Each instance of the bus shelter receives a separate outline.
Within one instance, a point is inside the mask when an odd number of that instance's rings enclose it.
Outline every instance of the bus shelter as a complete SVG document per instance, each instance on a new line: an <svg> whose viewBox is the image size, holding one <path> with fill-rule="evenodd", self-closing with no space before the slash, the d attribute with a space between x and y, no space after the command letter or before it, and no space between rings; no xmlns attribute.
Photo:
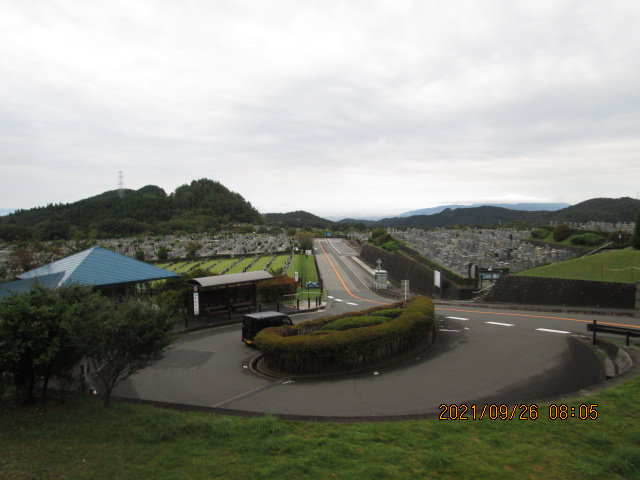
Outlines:
<svg viewBox="0 0 640 480"><path fill-rule="evenodd" d="M229 314L244 311L253 311L257 309L257 286L260 282L274 278L271 274L265 271L256 271L233 274L194 278L184 282L194 288L190 295L189 315L196 317L209 317L221 314Z"/></svg>

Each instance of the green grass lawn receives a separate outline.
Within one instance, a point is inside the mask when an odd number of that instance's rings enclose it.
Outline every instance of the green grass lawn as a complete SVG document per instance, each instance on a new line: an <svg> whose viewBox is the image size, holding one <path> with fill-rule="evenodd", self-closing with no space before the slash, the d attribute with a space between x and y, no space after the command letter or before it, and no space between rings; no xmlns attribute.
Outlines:
<svg viewBox="0 0 640 480"><path fill-rule="evenodd" d="M271 417L247 418L181 411L117 402L105 409L98 398L76 397L63 406L54 404L32 407L18 407L4 401L0 407L0 479L173 479L232 479L237 480L284 479L510 479L640 479L640 378L636 377L625 383L591 396L564 402L572 406L597 404L598 417L595 421L576 418L551 420L548 405L539 404L536 420L437 420L358 423L288 422Z"/></svg>
<svg viewBox="0 0 640 480"><path fill-rule="evenodd" d="M210 269L213 273L220 274L227 268L233 264L238 259L230 258L223 258L211 268Z"/></svg>
<svg viewBox="0 0 640 480"><path fill-rule="evenodd" d="M283 254L277 256L272 263L269 268L270 269L274 271L280 271L284 266L286 262L286 261L289 257L289 255Z"/></svg>
<svg viewBox="0 0 640 480"><path fill-rule="evenodd" d="M640 250L627 249L607 251L550 265L538 267L515 275L529 276L600 281L624 283L634 283L640 281Z"/></svg>
<svg viewBox="0 0 640 480"><path fill-rule="evenodd" d="M299 276L303 283L303 285L307 282L318 282L318 273L315 264L314 255L296 254L292 263L289 268L288 275L293 278L294 276L294 272L297 271Z"/></svg>
<svg viewBox="0 0 640 480"><path fill-rule="evenodd" d="M244 270L243 269L253 262L254 258L254 257L250 256L243 259L236 265L230 270L226 274L240 273Z"/></svg>
<svg viewBox="0 0 640 480"><path fill-rule="evenodd" d="M267 267L266 266L270 259L271 259L272 255L265 255L260 257L256 263L251 267L250 271L256 271L263 270Z"/></svg>

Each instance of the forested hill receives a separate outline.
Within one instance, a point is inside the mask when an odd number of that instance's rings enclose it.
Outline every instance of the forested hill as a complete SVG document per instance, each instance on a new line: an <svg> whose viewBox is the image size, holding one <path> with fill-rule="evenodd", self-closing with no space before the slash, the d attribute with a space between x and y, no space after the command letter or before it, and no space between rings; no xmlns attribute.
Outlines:
<svg viewBox="0 0 640 480"><path fill-rule="evenodd" d="M640 206L640 200L624 197L619 199L601 198L592 199L557 211L525 211L487 206L468 208L449 209L433 215L418 215L407 217L397 217L380 220L374 225L382 227L389 227L404 226L414 228L426 228L460 226L483 226L488 227L500 225L515 224L534 226L549 225L549 221L563 222L587 222L591 221L616 223L621 222L635 222Z"/></svg>
<svg viewBox="0 0 640 480"><path fill-rule="evenodd" d="M330 230L336 227L336 223L326 219L317 216L305 211L294 211L296 212L280 213L271 213L263 214L268 223L283 227L304 228L308 229L313 228Z"/></svg>
<svg viewBox="0 0 640 480"><path fill-rule="evenodd" d="M206 231L230 224L245 223L262 223L262 218L258 211L238 193L232 192L218 182L207 179L200 179L179 187L169 195L161 188L154 186L146 186L138 190L124 190L123 195L117 190L111 191L73 203L53 205L26 210L21 210L0 218L0 238L11 241L33 238L44 240L95 237L112 237L144 233L171 234L178 231L189 232Z"/></svg>

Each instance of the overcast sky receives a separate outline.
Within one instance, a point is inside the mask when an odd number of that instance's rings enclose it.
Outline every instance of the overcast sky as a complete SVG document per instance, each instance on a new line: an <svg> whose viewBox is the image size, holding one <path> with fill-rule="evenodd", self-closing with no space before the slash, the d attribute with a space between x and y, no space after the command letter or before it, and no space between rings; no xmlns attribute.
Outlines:
<svg viewBox="0 0 640 480"><path fill-rule="evenodd" d="M0 208L30 208L58 202L69 203L118 188L118 172L123 171L125 189L157 184L170 194L176 187L202 177L216 180L244 197L263 213L305 210L322 216L387 215L444 204L488 202L578 202L597 197L639 197L640 188L640 1L636 0L424 1L254 0L176 1L0 0Z"/></svg>

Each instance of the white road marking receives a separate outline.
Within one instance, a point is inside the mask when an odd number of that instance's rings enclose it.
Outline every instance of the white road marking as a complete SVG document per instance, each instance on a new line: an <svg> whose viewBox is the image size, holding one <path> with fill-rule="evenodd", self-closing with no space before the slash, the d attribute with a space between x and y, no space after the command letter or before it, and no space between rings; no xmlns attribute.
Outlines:
<svg viewBox="0 0 640 480"><path fill-rule="evenodd" d="M489 322L485 322L485 323L494 325L503 326L514 326L514 324L503 323L495 322L487 321Z"/></svg>
<svg viewBox="0 0 640 480"><path fill-rule="evenodd" d="M556 333L567 334L572 333L568 331L554 330L552 329L538 328L537 331L546 332Z"/></svg>
<svg viewBox="0 0 640 480"><path fill-rule="evenodd" d="M357 306L358 305L357 303L347 302L348 306L349 305Z"/></svg>
<svg viewBox="0 0 640 480"><path fill-rule="evenodd" d="M343 300L341 299L337 299L336 297L335 301L339 302L343 302Z"/></svg>
<svg viewBox="0 0 640 480"><path fill-rule="evenodd" d="M459 330L449 329L439 329L440 332L454 332L458 333L460 332Z"/></svg>
<svg viewBox="0 0 640 480"><path fill-rule="evenodd" d="M470 320L469 318L459 317L448 316L447 319L451 319L456 320L466 321Z"/></svg>

